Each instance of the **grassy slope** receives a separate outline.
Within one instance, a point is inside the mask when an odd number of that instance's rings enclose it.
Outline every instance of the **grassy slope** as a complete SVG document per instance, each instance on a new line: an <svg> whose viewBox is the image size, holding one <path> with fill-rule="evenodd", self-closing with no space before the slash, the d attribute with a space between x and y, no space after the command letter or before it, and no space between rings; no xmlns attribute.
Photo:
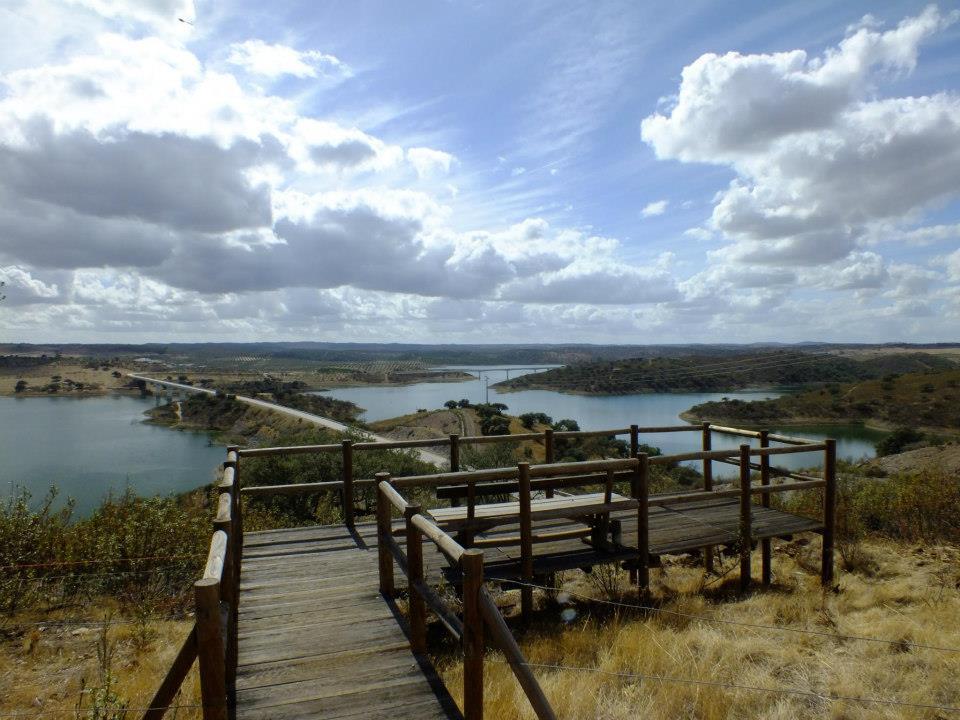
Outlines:
<svg viewBox="0 0 960 720"><path fill-rule="evenodd" d="M687 420L733 421L756 424L774 422L787 424L809 422L861 422L884 428L905 425L954 430L960 429L960 369L934 373L914 373L818 389L770 400L748 402L733 400L710 402L695 406L682 415Z"/></svg>
<svg viewBox="0 0 960 720"><path fill-rule="evenodd" d="M536 668L535 672L559 717L569 720L646 718L650 720L750 718L802 719L937 718L948 716L929 711L825 701L812 698L678 683L617 678L616 673L636 673L773 688L790 688L839 695L897 699L908 702L960 705L960 654L817 636L767 631L655 613L646 619L627 613L619 615L577 599L577 619L565 626L558 625L559 606L550 606L520 644L529 662L590 668L601 672ZM816 571L819 543L778 542L774 556L775 586L738 601L726 597L729 587L702 589L702 570L685 561L666 565L653 576L655 601L665 609L736 622L759 623L960 648L960 631L953 619L960 610L958 550L951 547L913 548L891 542L873 542L864 547L876 563L869 574L842 573L839 593L822 595ZM485 665L486 719L502 720L534 717L507 666L495 659ZM604 599L608 597L582 577L568 577L563 589ZM448 660L443 667L444 682L458 695L463 679L458 661ZM621 591L629 587L623 573L614 579ZM626 591L624 602L635 602L635 596Z"/></svg>
<svg viewBox="0 0 960 720"><path fill-rule="evenodd" d="M579 364L523 376L498 384L501 389L545 389L576 393L616 395L643 392L687 391L721 391L752 387L793 386L817 383L856 381L880 376L893 372L909 372L930 369L941 370L956 366L953 362L941 356L922 353L889 354L857 359L836 355L824 356L792 351L777 351L758 353L741 353L732 358L703 355L674 358L640 358Z"/></svg>

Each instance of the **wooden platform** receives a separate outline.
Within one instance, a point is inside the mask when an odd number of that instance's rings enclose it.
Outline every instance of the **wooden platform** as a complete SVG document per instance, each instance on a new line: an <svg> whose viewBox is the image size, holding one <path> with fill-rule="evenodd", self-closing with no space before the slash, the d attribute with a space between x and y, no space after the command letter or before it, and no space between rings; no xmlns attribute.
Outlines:
<svg viewBox="0 0 960 720"><path fill-rule="evenodd" d="M361 534L340 526L247 533L244 542L239 604L237 694L237 719L275 720L299 718L413 719L461 718L461 714L426 660L412 655L397 608L378 593L377 551Z"/></svg>
<svg viewBox="0 0 960 720"><path fill-rule="evenodd" d="M316 526L245 534L239 600L239 654L237 680L237 719L275 720L290 718L374 718L409 719L458 718L462 717L426 659L412 655L397 607L379 594L375 523L360 523L352 532L343 526ZM718 498L668 507L650 506L650 555L680 554L711 546L734 545L738 540L739 500ZM636 559L636 511L612 514L621 524L624 549L615 553L598 551L577 538L534 545L536 574L606 563ZM752 537L759 539L822 530L818 521L755 505L752 509ZM520 547L496 546L484 549L487 579L516 579L520 577ZM423 548L427 582L438 582L442 575L457 581L442 555L428 541ZM571 521L559 518L537 521L536 530L558 530L575 526ZM507 525L476 537L517 534L517 527Z"/></svg>

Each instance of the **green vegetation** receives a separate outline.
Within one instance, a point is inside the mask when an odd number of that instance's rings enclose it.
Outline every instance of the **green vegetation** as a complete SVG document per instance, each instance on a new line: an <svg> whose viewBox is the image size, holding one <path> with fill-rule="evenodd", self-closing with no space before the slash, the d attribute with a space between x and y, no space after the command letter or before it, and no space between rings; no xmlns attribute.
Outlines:
<svg viewBox="0 0 960 720"><path fill-rule="evenodd" d="M720 391L754 387L777 387L860 381L889 374L955 368L955 363L940 356L922 353L887 354L860 360L832 354L790 351L743 352L733 355L700 354L681 357L640 357L632 359L584 363L521 376L498 384L501 389L544 389L565 392L610 395L652 392L687 391Z"/></svg>
<svg viewBox="0 0 960 720"><path fill-rule="evenodd" d="M822 388L761 401L724 400L705 403L693 407L683 415L686 420L736 422L755 425L776 423L789 424L808 422L859 422L885 427L928 427L955 431L960 428L960 370L903 374L891 373L877 379L856 383L832 384Z"/></svg>

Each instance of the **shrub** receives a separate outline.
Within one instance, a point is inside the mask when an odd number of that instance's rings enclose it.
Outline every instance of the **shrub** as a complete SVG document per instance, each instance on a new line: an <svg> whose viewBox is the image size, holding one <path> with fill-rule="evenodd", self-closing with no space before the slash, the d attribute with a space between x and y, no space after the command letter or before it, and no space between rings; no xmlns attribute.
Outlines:
<svg viewBox="0 0 960 720"><path fill-rule="evenodd" d="M924 437L923 433L913 428L907 427L900 427L874 445L878 456L883 456L895 454L901 452L909 445L920 442Z"/></svg>

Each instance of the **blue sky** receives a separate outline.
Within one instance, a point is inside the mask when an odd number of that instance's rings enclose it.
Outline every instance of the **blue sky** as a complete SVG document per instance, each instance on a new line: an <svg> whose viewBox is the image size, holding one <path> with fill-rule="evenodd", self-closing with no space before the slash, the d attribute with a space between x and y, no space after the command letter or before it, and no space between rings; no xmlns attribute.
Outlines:
<svg viewBox="0 0 960 720"><path fill-rule="evenodd" d="M101 341L283 339L488 342L960 341L960 12L958 3L509 3L465 2L237 3L102 0L40 1L0 8L0 273L8 297L0 309L0 337L8 341Z"/></svg>

